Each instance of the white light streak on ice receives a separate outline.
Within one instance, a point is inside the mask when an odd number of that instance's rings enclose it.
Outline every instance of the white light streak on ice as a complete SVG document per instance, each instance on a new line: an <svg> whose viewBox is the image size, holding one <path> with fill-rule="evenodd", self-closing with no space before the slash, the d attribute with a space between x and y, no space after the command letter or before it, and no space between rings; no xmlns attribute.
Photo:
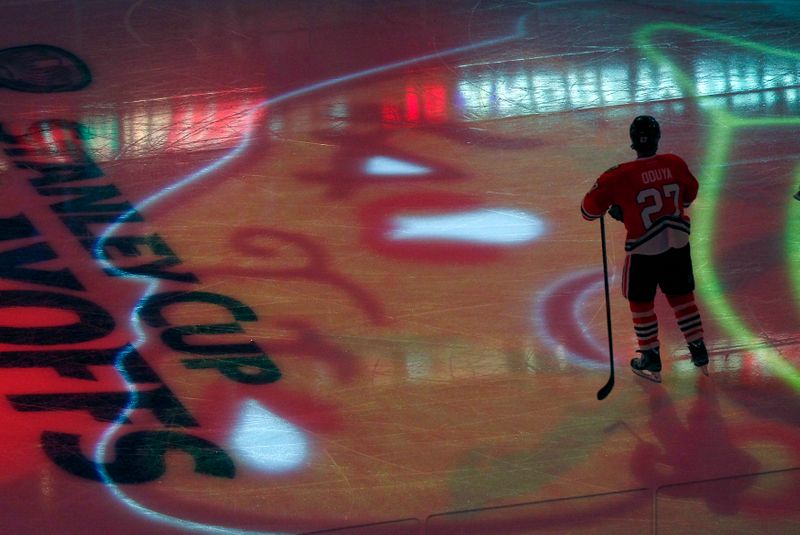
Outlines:
<svg viewBox="0 0 800 535"><path fill-rule="evenodd" d="M384 156L376 156L368 159L364 166L364 172L368 174L381 176L392 175L423 175L431 172L430 168L406 161Z"/></svg>
<svg viewBox="0 0 800 535"><path fill-rule="evenodd" d="M393 227L388 237L394 240L437 240L456 241L487 244L515 244L529 242L538 238L544 233L544 225L541 219L534 215L523 211L508 209L485 209L437 215L399 216L393 219Z"/></svg>
<svg viewBox="0 0 800 535"><path fill-rule="evenodd" d="M237 421L232 431L232 449L243 462L254 469L272 473L283 473L304 466L309 450L308 441L305 435L299 428L270 411L255 400L248 400L243 405Z"/></svg>

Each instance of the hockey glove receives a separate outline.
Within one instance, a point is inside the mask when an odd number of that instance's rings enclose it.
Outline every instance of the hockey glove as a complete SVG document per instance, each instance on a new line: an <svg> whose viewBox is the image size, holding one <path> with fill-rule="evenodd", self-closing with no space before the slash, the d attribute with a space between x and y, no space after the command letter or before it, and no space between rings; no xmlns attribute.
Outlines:
<svg viewBox="0 0 800 535"><path fill-rule="evenodd" d="M614 219L618 221L623 221L623 213L620 205L612 204L608 211L609 215Z"/></svg>

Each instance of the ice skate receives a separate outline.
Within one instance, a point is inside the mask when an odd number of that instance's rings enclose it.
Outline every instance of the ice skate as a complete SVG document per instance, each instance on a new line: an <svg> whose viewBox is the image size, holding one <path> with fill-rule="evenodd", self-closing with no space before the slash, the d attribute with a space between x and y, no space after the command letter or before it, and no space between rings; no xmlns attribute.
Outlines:
<svg viewBox="0 0 800 535"><path fill-rule="evenodd" d="M661 383L661 379L660 370L662 369L659 348L644 350L636 350L642 355L631 360L631 366L633 373L656 383Z"/></svg>
<svg viewBox="0 0 800 535"><path fill-rule="evenodd" d="M704 375L709 376L708 365L709 360L707 351L703 339L688 343L688 345L691 355L691 359L694 365L700 368Z"/></svg>

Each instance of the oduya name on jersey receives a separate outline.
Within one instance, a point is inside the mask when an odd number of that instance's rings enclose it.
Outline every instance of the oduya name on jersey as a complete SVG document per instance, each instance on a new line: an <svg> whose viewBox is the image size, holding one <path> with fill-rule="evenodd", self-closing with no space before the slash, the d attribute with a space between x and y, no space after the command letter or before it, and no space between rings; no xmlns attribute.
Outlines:
<svg viewBox="0 0 800 535"><path fill-rule="evenodd" d="M657 182L665 180L672 180L673 176L669 168L661 168L657 169L644 171L641 175L643 185Z"/></svg>

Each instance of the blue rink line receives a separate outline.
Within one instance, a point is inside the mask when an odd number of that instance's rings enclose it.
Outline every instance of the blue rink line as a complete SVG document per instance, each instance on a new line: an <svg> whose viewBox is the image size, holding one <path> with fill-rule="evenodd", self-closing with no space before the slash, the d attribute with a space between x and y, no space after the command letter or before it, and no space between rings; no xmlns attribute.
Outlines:
<svg viewBox="0 0 800 535"><path fill-rule="evenodd" d="M113 482L105 468L106 451L115 434L135 408L138 398L138 392L125 370L124 360L137 348L146 342L147 338L137 315L146 299L158 291L160 283L145 276L131 274L117 268L104 258L104 244L117 231L127 218L137 212L142 212L184 188L208 177L242 155L249 147L252 141L254 120L239 145L213 163L190 174L145 199L118 218L98 239L94 249L94 255L103 269L115 276L127 279L143 279L147 284L145 292L131 313L130 324L137 338L130 346L130 350L119 353L115 361L115 367L125 381L130 395L130 401L110 427L102 434L94 452L94 459L97 464L100 477L113 496L134 511L150 520L183 529L202 532L244 535L290 535L273 532L255 531L206 524L174 517L147 508L128 496ZM518 40L527 36L525 28L527 15L523 15L517 21L513 32L508 35L388 64L326 80L267 99L257 105L247 114L251 117L262 109L279 104L348 82L359 80L428 61L461 54Z"/></svg>

